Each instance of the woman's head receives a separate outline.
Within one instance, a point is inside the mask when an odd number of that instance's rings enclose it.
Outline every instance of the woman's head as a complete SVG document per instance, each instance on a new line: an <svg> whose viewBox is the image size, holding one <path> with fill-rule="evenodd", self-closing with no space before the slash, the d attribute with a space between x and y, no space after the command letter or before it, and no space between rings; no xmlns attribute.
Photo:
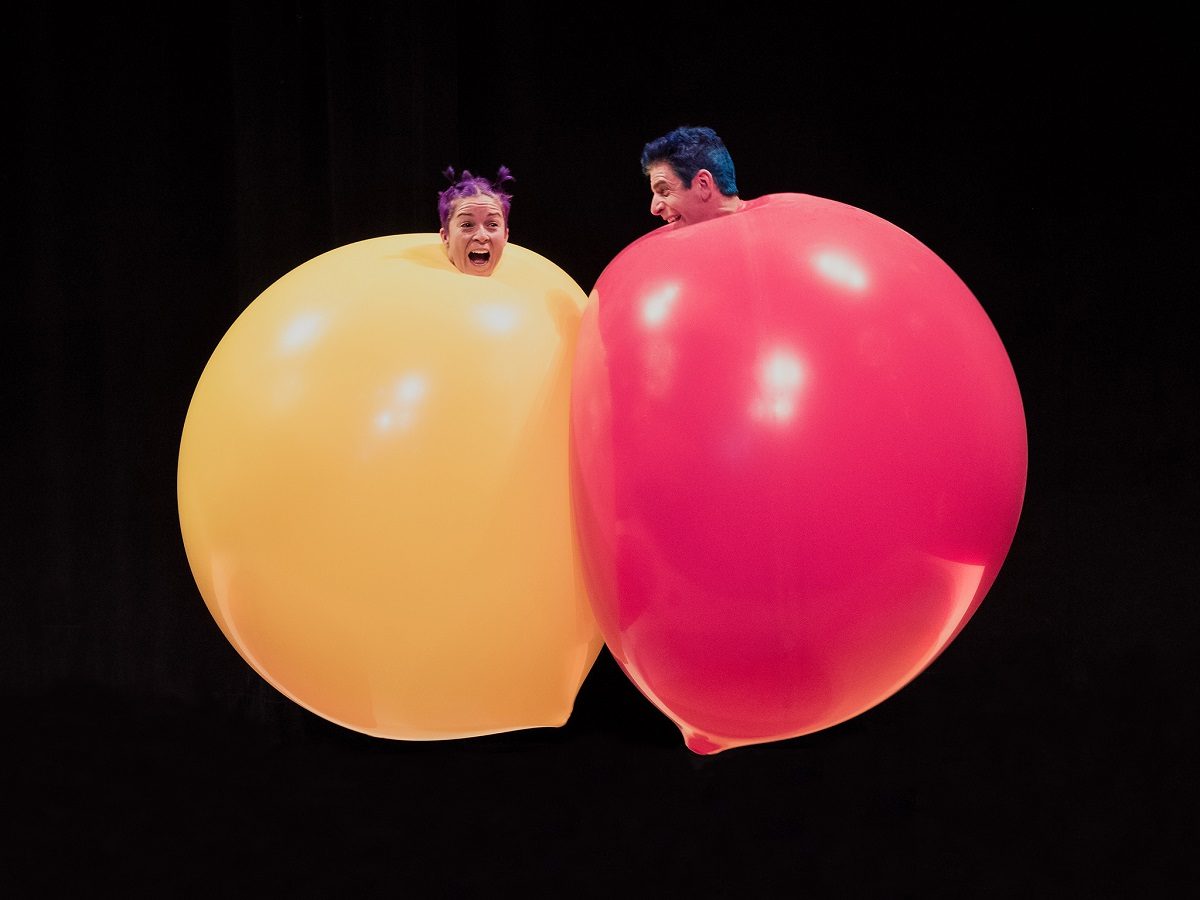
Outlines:
<svg viewBox="0 0 1200 900"><path fill-rule="evenodd" d="M508 168L501 166L494 181L473 175L465 169L458 178L453 168L447 168L443 173L452 184L438 196L438 208L441 225L439 232L451 263L463 273L485 276L491 275L498 264L508 239L508 225L511 197L504 189L505 183L514 180Z"/></svg>

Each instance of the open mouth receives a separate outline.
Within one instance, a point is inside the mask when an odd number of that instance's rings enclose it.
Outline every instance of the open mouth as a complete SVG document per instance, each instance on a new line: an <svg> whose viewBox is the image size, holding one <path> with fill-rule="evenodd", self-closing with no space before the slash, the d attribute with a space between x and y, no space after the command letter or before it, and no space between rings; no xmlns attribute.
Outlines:
<svg viewBox="0 0 1200 900"><path fill-rule="evenodd" d="M476 250L468 252L468 259L472 264L479 265L486 265L490 260L490 251L484 250Z"/></svg>

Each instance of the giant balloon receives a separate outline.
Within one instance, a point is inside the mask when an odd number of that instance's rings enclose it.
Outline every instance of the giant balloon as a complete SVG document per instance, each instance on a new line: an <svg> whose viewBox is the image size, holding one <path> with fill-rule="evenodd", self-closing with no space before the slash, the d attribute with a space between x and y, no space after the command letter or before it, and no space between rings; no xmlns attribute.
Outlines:
<svg viewBox="0 0 1200 900"><path fill-rule="evenodd" d="M842 723L882 702L925 670L965 626L992 587L1015 534L1026 488L1027 440L1022 402L1012 364L990 319L964 282L924 244L893 224L858 208L806 194L776 194L756 199L741 212L683 228L655 230L626 247L601 271L585 311L575 357L570 432L572 503L593 607L614 660L644 695L679 727L688 748L700 754L801 736Z"/></svg>
<svg viewBox="0 0 1200 900"><path fill-rule="evenodd" d="M227 640L268 683L311 712L352 730L392 740L439 740L564 724L602 643L582 578L569 503L568 441L571 364L586 294L559 266L511 242L490 278L465 276L449 265L436 234L404 234L366 240L326 252L281 277L247 307L223 336L200 376L184 421L177 470L179 520L187 556L202 598Z"/></svg>

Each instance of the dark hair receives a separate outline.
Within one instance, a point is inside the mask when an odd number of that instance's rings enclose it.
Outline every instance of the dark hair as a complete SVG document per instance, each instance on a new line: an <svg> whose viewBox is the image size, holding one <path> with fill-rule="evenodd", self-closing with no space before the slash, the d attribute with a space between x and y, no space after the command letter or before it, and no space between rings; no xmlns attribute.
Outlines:
<svg viewBox="0 0 1200 900"><path fill-rule="evenodd" d="M512 197L502 188L506 182L515 180L506 166L500 166L495 181L490 181L484 177L472 175L469 170L464 169L458 178L453 167L446 168L442 173L452 185L438 194L438 209L441 227L446 229L453 206L460 199L468 196L485 195L493 197L499 202L507 227Z"/></svg>
<svg viewBox="0 0 1200 900"><path fill-rule="evenodd" d="M682 126L645 144L641 156L642 173L646 174L653 163L663 161L669 164L688 188L697 172L702 168L708 169L712 174L718 190L725 196L735 196L738 192L733 161L724 143L712 128L704 127Z"/></svg>

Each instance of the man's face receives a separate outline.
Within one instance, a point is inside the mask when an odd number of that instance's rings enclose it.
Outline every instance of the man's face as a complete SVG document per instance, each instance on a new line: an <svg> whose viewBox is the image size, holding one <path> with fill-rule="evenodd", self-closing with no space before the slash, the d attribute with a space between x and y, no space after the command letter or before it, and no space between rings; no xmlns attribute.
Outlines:
<svg viewBox="0 0 1200 900"><path fill-rule="evenodd" d="M708 203L701 193L684 184L670 164L665 162L656 162L649 165L648 174L652 197L650 213L677 227L681 227L714 217L716 204Z"/></svg>
<svg viewBox="0 0 1200 900"><path fill-rule="evenodd" d="M439 230L448 256L452 264L463 273L488 277L498 264L508 238L508 230L499 201L487 195L477 195L460 199L448 220L447 228Z"/></svg>

